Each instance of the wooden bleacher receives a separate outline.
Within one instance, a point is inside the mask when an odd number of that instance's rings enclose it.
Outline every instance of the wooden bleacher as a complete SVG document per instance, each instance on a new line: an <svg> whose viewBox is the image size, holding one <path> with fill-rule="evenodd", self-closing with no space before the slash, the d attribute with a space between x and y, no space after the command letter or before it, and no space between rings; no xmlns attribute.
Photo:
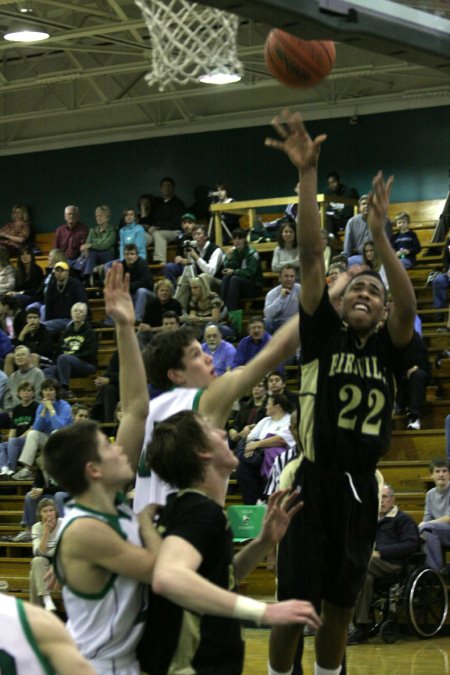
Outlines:
<svg viewBox="0 0 450 675"><path fill-rule="evenodd" d="M412 227L418 235L424 249L418 257L417 265L409 273L416 291L419 313L423 322L423 336L428 348L432 365L432 383L427 389L427 401L424 407L421 431L407 431L405 416L394 415L391 448L378 465L385 479L395 488L398 505L419 522L422 517L425 491L427 487L428 465L433 457L446 455L443 426L445 417L450 411L450 360L443 360L441 369L436 368L435 359L443 350L450 349L450 335L436 333L436 328L445 324L436 321L432 307L432 289L425 284L430 271L440 270L443 242L431 246L431 240L437 220L443 208L444 199L418 202L399 202L391 205L389 212L391 218L401 211L406 211L411 215ZM9 581L11 592L23 597L27 595L31 545L0 542L0 578ZM31 486L31 482L0 481L0 535L13 535L20 531L20 521L24 495ZM234 202L230 208L213 206L212 211L233 211L233 207L245 213L245 220L250 224L255 222L259 209L264 208L263 219L271 220L282 212L284 205L293 201L297 197L288 197L277 200L259 200L255 202ZM272 595L275 587L274 574L263 561L250 577L244 588L249 595ZM105 367L115 347L115 337L113 328L96 328L99 341L99 371ZM277 283L277 276L269 270L274 243L251 244L259 251L264 269L265 293ZM92 377L71 380L70 388L76 392L78 400L90 403L96 395ZM42 252L37 259L42 268L46 265L48 252L53 246L53 234L37 234L36 241ZM264 294L252 300L243 302L244 327L250 315L263 312ZM104 304L96 289L90 289L91 303L94 321L100 322L104 317ZM238 503L241 499L235 480L231 479L227 503ZM298 372L291 367L288 371L288 386L295 392L298 387ZM157 279L161 274L161 266L151 265L151 269ZM169 246L169 258L174 255L173 246ZM427 249L431 250L434 255L427 255ZM277 210L268 214L268 208Z"/></svg>

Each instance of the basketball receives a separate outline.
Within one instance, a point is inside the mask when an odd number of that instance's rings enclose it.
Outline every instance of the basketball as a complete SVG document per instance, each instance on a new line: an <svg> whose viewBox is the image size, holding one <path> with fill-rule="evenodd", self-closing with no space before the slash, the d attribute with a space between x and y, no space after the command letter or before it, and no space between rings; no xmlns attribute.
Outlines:
<svg viewBox="0 0 450 675"><path fill-rule="evenodd" d="M294 36L279 29L273 29L268 36L265 45L265 60L267 68L272 75L283 84L293 87L302 88L308 88L316 85L329 74L335 62L336 54L334 41L307 41Z"/></svg>

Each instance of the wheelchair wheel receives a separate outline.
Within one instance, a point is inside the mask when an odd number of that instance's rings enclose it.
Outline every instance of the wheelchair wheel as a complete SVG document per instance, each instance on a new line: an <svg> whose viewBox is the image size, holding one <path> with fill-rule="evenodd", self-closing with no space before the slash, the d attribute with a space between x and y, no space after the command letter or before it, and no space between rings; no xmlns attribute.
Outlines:
<svg viewBox="0 0 450 675"><path fill-rule="evenodd" d="M393 619L387 619L381 626L379 632L381 639L387 644L392 644L396 642L398 638L399 634L399 627L397 621Z"/></svg>
<svg viewBox="0 0 450 675"><path fill-rule="evenodd" d="M411 576L406 586L405 597L407 621L411 631L423 639L429 638L437 634L444 624L448 610L448 598L446 585L440 574L434 570L427 568L416 570Z"/></svg>

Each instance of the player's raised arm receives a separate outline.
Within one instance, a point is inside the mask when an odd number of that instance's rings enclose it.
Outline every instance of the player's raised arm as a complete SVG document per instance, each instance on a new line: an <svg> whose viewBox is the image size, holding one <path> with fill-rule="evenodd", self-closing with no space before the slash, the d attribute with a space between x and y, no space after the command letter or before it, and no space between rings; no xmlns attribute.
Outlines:
<svg viewBox="0 0 450 675"><path fill-rule="evenodd" d="M260 352L244 366L225 373L210 384L200 399L199 411L207 417L216 426L223 427L229 416L233 402L244 395L270 371L277 367L288 357L294 355L299 343L298 316L294 316L286 322Z"/></svg>
<svg viewBox="0 0 450 675"><path fill-rule="evenodd" d="M55 671L62 675L95 675L95 671L80 653L64 625L58 618L40 608L24 602L24 609L29 626L41 652L48 659Z"/></svg>
<svg viewBox="0 0 450 675"><path fill-rule="evenodd" d="M373 190L369 196L369 206L368 223L375 246L385 270L393 302L392 306L389 312L387 324L393 343L399 347L408 343L412 337L416 308L416 300L414 290L406 270L400 262L386 234L385 226L387 217L391 188L393 183L392 175L386 183L381 170L373 179Z"/></svg>
<svg viewBox="0 0 450 675"><path fill-rule="evenodd" d="M317 205L317 168L321 145L326 139L326 135L319 135L313 141L307 132L300 114L285 110L271 122L282 140L267 138L265 142L267 146L280 150L286 154L299 172L300 185L297 230L297 236L300 253L301 292L300 301L305 311L309 314L313 314L322 297L325 285L325 273L323 255L323 248L320 231L320 220Z"/></svg>
<svg viewBox="0 0 450 675"><path fill-rule="evenodd" d="M134 309L129 291L129 275L123 275L123 269L121 263L114 263L107 273L104 292L106 313L113 318L115 324L120 367L119 376L120 397L123 415L117 435L117 442L124 447L134 471L136 470L144 436L145 423L148 413L148 391L144 365L135 332L135 316Z"/></svg>

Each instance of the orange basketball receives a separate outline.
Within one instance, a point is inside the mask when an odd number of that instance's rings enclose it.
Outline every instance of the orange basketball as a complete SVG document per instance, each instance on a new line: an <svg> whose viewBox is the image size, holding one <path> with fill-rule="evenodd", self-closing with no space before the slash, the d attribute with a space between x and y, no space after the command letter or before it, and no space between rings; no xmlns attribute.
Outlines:
<svg viewBox="0 0 450 675"><path fill-rule="evenodd" d="M265 62L270 73L282 83L293 87L304 88L313 87L329 74L335 62L336 54L334 41L307 41L296 37L279 29L273 29L268 36L265 45Z"/></svg>

